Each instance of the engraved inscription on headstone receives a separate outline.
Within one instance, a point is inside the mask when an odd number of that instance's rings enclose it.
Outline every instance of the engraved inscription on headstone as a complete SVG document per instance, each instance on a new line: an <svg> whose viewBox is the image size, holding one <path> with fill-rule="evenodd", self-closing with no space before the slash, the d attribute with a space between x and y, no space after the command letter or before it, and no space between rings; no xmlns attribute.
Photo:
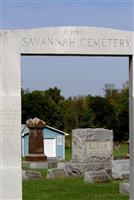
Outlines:
<svg viewBox="0 0 134 200"><path fill-rule="evenodd" d="M89 153L90 157L92 157L96 156L101 157L107 157L111 154L112 150L112 143L108 142L109 141L105 142L101 142L89 141L90 142L86 142L86 151L88 155Z"/></svg>
<svg viewBox="0 0 134 200"><path fill-rule="evenodd" d="M109 130L101 128L93 129L88 128L86 129L77 129L73 130L72 141L72 160L79 162L87 162L93 157L100 158L111 159L112 155L113 141L113 137L112 130Z"/></svg>
<svg viewBox="0 0 134 200"><path fill-rule="evenodd" d="M69 173L73 173L73 171L79 171L81 175L82 174L87 171L104 169L108 170L108 173L111 174L112 164L112 157L113 137L113 131L111 130L100 128L93 129L89 128L85 129L77 129L73 130L72 139L72 159L70 163L66 165L66 168Z"/></svg>

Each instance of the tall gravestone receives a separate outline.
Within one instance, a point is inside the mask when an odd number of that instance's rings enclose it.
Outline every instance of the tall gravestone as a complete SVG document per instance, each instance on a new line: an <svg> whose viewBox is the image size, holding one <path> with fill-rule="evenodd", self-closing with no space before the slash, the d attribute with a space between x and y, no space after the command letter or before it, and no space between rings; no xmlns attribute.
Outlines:
<svg viewBox="0 0 134 200"><path fill-rule="evenodd" d="M26 123L26 125L29 129L29 153L26 157L26 161L46 161L48 156L44 155L44 143L43 134L43 130L46 125L46 123L44 121L37 118L33 118L35 119L29 119Z"/></svg>
<svg viewBox="0 0 134 200"><path fill-rule="evenodd" d="M113 132L114 131L101 128L94 129L88 128L86 129L77 129L73 130L72 135L72 159L70 163L66 166L68 172L73 175L74 174L83 175L84 172L94 170L98 170L105 169L111 176L112 166L112 160L113 140Z"/></svg>

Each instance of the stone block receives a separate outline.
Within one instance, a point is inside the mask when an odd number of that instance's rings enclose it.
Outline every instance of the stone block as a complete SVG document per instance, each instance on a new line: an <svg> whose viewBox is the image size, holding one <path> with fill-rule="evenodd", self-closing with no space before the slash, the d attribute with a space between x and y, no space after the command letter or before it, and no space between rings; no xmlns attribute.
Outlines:
<svg viewBox="0 0 134 200"><path fill-rule="evenodd" d="M57 168L60 169L65 169L65 162L58 162L57 164Z"/></svg>
<svg viewBox="0 0 134 200"><path fill-rule="evenodd" d="M40 179L41 177L41 173L36 171L28 170L23 170L22 173L22 178L23 180L36 179Z"/></svg>
<svg viewBox="0 0 134 200"><path fill-rule="evenodd" d="M125 195L129 195L129 191L130 185L128 182L122 182L124 183L120 183L120 193Z"/></svg>
<svg viewBox="0 0 134 200"><path fill-rule="evenodd" d="M75 162L90 162L91 160L96 161L99 159L107 160L112 158L113 139L113 134L112 130L109 130L101 128L93 129L90 128L86 129L77 129L73 130L72 135L72 161Z"/></svg>
<svg viewBox="0 0 134 200"><path fill-rule="evenodd" d="M108 174L106 170L102 170L94 171L95 170L91 171L85 172L84 177L84 182L91 183L97 183L104 182L108 182L112 179L111 178Z"/></svg>
<svg viewBox="0 0 134 200"><path fill-rule="evenodd" d="M64 178L68 177L68 175L65 169L62 169L54 168L52 169L48 169L47 176L48 179L60 178Z"/></svg>
<svg viewBox="0 0 134 200"><path fill-rule="evenodd" d="M66 164L66 168L67 172L73 176L77 174L78 175L79 174L80 176L84 174L84 172L92 170L109 169L109 173L111 174L112 166L112 160L113 140L113 131L102 128L93 129L89 128L85 129L77 129L73 130L72 139L72 159L70 163Z"/></svg>
<svg viewBox="0 0 134 200"><path fill-rule="evenodd" d="M51 158L53 157L49 157L48 160L48 168L57 168L58 159L55 157Z"/></svg>
<svg viewBox="0 0 134 200"><path fill-rule="evenodd" d="M69 175L72 176L76 177L79 176L83 176L84 172L87 171L87 164L83 165L85 164L76 163L70 162L66 164L65 167L66 170Z"/></svg>
<svg viewBox="0 0 134 200"><path fill-rule="evenodd" d="M28 161L23 161L22 164L22 168L25 169L47 169L48 167L48 162L34 162L36 161L32 162Z"/></svg>
<svg viewBox="0 0 134 200"><path fill-rule="evenodd" d="M129 160L127 159L124 159L120 160L112 160L112 175L113 179L128 179L129 177Z"/></svg>

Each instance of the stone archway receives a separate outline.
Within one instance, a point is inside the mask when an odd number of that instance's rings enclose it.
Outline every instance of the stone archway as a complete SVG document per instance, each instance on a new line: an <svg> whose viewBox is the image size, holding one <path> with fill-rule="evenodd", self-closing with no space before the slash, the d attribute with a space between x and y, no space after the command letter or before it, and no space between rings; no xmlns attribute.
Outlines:
<svg viewBox="0 0 134 200"><path fill-rule="evenodd" d="M20 133L21 127L21 99L20 70L21 66L20 61L21 55L71 55L117 56L128 56L130 61L129 64L130 96L129 97L130 101L129 105L130 139L130 200L134 199L134 195L133 191L134 185L134 143L133 145L134 137L134 123L133 125L134 117L134 65L133 52L134 54L133 45L133 34L132 32L109 29L88 27L57 27L53 28L48 28L25 30L4 30L0 32L1 45L0 60L0 110L0 161L1 165L0 172L0 186L1 184L0 197L1 200L7 199L22 200L22 194L21 161L21 137Z"/></svg>

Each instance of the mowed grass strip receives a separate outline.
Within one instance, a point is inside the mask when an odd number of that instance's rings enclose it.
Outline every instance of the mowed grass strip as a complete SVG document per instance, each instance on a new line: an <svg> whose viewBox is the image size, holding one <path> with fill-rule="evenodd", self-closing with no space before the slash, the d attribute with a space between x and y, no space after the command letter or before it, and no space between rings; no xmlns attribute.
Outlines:
<svg viewBox="0 0 134 200"><path fill-rule="evenodd" d="M23 181L23 200L129 200L128 196L121 195L119 192L119 182L115 181L111 183L92 184L88 184L83 182L83 178L68 178L64 179L56 179L52 180L45 179L35 180Z"/></svg>

